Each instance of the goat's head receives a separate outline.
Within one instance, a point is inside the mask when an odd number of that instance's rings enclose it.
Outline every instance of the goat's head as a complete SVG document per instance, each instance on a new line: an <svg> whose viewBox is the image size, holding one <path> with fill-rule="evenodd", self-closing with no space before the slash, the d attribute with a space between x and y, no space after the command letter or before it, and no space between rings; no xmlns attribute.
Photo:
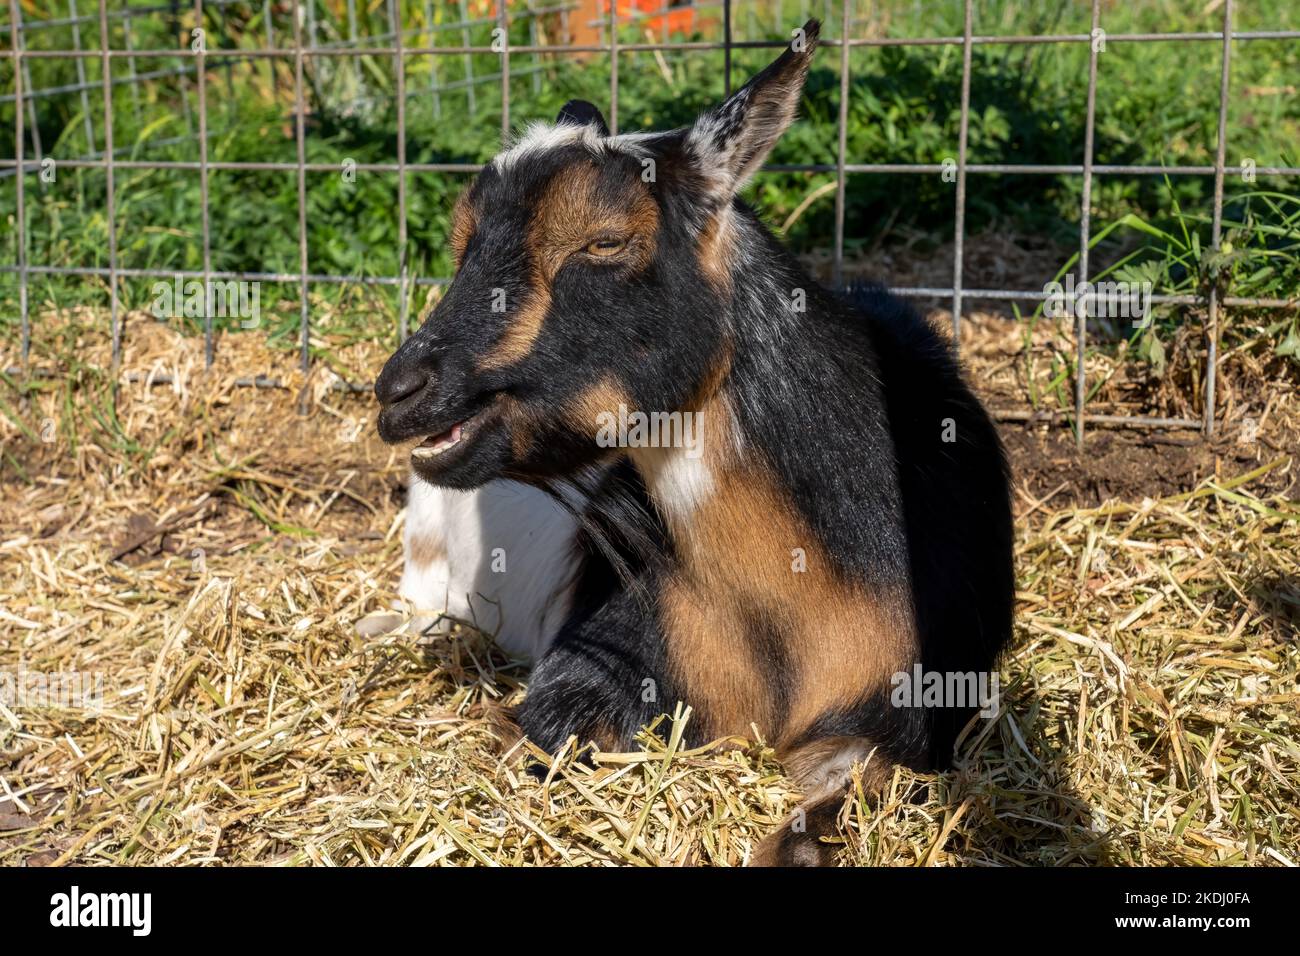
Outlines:
<svg viewBox="0 0 1300 956"><path fill-rule="evenodd" d="M668 132L611 136L596 106L577 100L565 105L554 126L535 126L484 169L457 202L451 227L456 276L426 321L390 358L374 386L383 408L378 421L380 436L389 443L424 439L411 453L416 474L433 483L469 489L497 477L541 478L569 472L607 453L595 441L598 413L618 408L671 412L689 407L717 379L731 346L726 319L735 262L747 252L737 242L732 200L793 119L820 26L811 20L779 58L692 126Z"/></svg>

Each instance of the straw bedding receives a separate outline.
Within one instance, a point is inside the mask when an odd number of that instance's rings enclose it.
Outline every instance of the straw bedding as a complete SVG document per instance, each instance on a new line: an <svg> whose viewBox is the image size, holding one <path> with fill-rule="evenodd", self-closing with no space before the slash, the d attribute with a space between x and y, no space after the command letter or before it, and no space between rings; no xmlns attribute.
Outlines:
<svg viewBox="0 0 1300 956"><path fill-rule="evenodd" d="M467 627L446 639L399 633L362 639L354 622L392 600L401 560L403 458L373 437L373 400L332 387L339 378L370 379L385 354L377 344L319 332L330 361L308 380L263 335L222 336L214 369L203 371L202 340L133 316L115 402L102 315L59 315L39 321L31 392L8 380L0 390L3 484L0 495L0 672L97 674L103 693L96 706L36 706L0 697L0 863L357 865L738 864L799 799L762 740L740 749L682 749L685 712L662 720L635 754L594 754L575 741L540 782L505 760L499 715L524 692L528 674ZM1175 474L1162 466L1168 446L1125 443L1126 463L1146 455L1147 474L1109 475L1110 485L1080 481L1096 463L1072 457L1067 436L1009 426L1017 482L1019 602L1014 647L1001 666L1001 716L975 725L963 745L960 770L929 777L899 770L879 804L857 794L845 804L843 863L901 865L1300 863L1300 536L1293 382L1253 397L1266 412L1255 443L1230 438ZM993 325L969 353L990 384L1018 337ZM278 378L282 388L236 388L234 379L260 373Z"/></svg>

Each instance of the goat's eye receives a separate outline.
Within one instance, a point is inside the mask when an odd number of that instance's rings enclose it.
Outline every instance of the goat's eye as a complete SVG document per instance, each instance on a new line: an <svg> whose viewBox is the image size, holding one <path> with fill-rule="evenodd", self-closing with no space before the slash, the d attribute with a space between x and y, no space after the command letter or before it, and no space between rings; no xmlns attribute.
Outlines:
<svg viewBox="0 0 1300 956"><path fill-rule="evenodd" d="M609 257L617 254L625 248L626 243L623 239L609 238L603 238L591 242L586 249L587 254L597 257Z"/></svg>

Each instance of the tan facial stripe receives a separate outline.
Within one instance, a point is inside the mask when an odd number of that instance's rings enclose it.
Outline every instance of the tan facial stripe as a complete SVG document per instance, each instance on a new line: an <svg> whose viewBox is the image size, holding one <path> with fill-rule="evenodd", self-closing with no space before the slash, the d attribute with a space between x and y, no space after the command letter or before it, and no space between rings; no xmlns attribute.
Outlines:
<svg viewBox="0 0 1300 956"><path fill-rule="evenodd" d="M535 280L529 284L531 289L524 303L512 317L510 322L493 349L479 363L480 369L487 370L504 367L521 361L530 353L541 332L543 322L550 308L551 298L549 285Z"/></svg>
<svg viewBox="0 0 1300 956"><path fill-rule="evenodd" d="M628 252L618 257L617 262L642 267L654 256L659 211L652 197L639 186L625 208L609 208L596 199L599 171L593 163L575 164L555 175L534 210L525 241L529 261L531 294L511 319L510 324L492 351L478 365L483 370L499 368L522 361L534 347L551 304L551 287L555 277L569 256L603 235L631 239Z"/></svg>
<svg viewBox="0 0 1300 956"><path fill-rule="evenodd" d="M527 460L532 454L537 440L536 436L540 423L537 419L537 413L530 410L511 396L503 396L501 400L503 408L502 417L508 424L512 449L516 460Z"/></svg>
<svg viewBox="0 0 1300 956"><path fill-rule="evenodd" d="M620 403L633 411L627 391L614 377L607 377L589 387L568 403L567 414L569 426L577 432L595 435L598 428L598 417L606 412L618 416Z"/></svg>
<svg viewBox="0 0 1300 956"><path fill-rule="evenodd" d="M697 250L701 269L707 281L720 293L729 294L732 289L732 273L736 254L734 225L731 221L730 207L724 207L711 217L700 235Z"/></svg>
<svg viewBox="0 0 1300 956"><path fill-rule="evenodd" d="M658 207L648 193L638 184L626 203L611 207L598 198L600 171L592 162L569 166L553 178L535 209L527 240L529 252L544 281L551 282L569 256L605 234L635 240L628 249L636 264L644 264L653 256L658 224Z"/></svg>
<svg viewBox="0 0 1300 956"><path fill-rule="evenodd" d="M701 410L715 403L724 404L719 398L719 394L730 374L733 364L734 346L728 333L724 338L718 351L714 356L708 373L704 376L698 389L689 406L693 410ZM728 411L727 418L731 417Z"/></svg>
<svg viewBox="0 0 1300 956"><path fill-rule="evenodd" d="M477 226L476 216L469 198L470 190L467 188L461 192L454 206L451 224L450 239L456 268L458 268L463 260L467 246Z"/></svg>

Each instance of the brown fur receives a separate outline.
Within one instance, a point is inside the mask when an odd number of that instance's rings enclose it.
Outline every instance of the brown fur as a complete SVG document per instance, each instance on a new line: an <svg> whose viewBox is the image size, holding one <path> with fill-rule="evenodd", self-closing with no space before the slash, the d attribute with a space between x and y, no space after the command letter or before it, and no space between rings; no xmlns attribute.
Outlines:
<svg viewBox="0 0 1300 956"><path fill-rule="evenodd" d="M666 586L659 598L661 622L668 640L671 666L684 686L684 698L697 706L709 738L736 735L752 738L755 726L764 737L773 734L774 703L769 685L743 638L743 624L732 606L684 582L676 581Z"/></svg>
<svg viewBox="0 0 1300 956"><path fill-rule="evenodd" d="M446 559L447 553L443 542L432 535L413 535L409 543L409 552L406 558L407 564L415 566L427 566Z"/></svg>
<svg viewBox="0 0 1300 956"><path fill-rule="evenodd" d="M479 364L480 369L486 370L510 365L520 361L529 354L541 332L542 324L550 308L551 298L549 285L541 285L534 275L527 298L514 315L513 320L493 349Z"/></svg>
<svg viewBox="0 0 1300 956"><path fill-rule="evenodd" d="M841 578L796 510L782 496L766 468L737 454L720 430L729 417L721 397L704 406L706 436L704 460L714 482L710 495L686 517L667 509L683 568L664 598L664 622L673 666L685 685L687 699L707 701L710 735L748 734L751 719L776 744L796 739L826 712L849 708L870 690L887 687L892 674L904 669L912 657L914 634L908 598L900 594L873 594ZM775 624L795 679L787 719L780 728L769 723L776 710L769 681L756 679L758 665L743 640L754 607L779 616ZM633 454L651 482L663 463L643 449ZM805 571L794 571L795 548L803 550Z"/></svg>
<svg viewBox="0 0 1300 956"><path fill-rule="evenodd" d="M806 789L806 799L777 828L760 842L750 862L750 866L828 866L833 864L840 845L836 838L840 830L839 820L847 797L844 785L851 779L851 767L865 762L862 772L862 788L871 797L879 796L888 784L893 769L889 761L873 751L871 743L859 737L829 737L813 741L780 755L788 775Z"/></svg>
<svg viewBox="0 0 1300 956"><path fill-rule="evenodd" d="M540 421L536 413L527 411L524 405L511 396L505 396L501 401L503 418L509 428L513 452L519 458L528 457L535 441L535 433Z"/></svg>
<svg viewBox="0 0 1300 956"><path fill-rule="evenodd" d="M700 234L697 251L701 269L706 278L717 291L726 296L731 295L733 266L736 254L734 226L730 223L730 207L725 207L716 215L712 216Z"/></svg>
<svg viewBox="0 0 1300 956"><path fill-rule="evenodd" d="M606 753L614 753L619 752L622 746L621 741L621 736L613 726L605 721L598 721L588 730L585 743L594 744L597 750Z"/></svg>
<svg viewBox="0 0 1300 956"><path fill-rule="evenodd" d="M758 867L819 867L833 865L840 844L827 841L839 831L838 819L844 804L844 794L839 792L823 795L802 805L777 828L760 841L748 865Z"/></svg>
<svg viewBox="0 0 1300 956"><path fill-rule="evenodd" d="M686 514L664 507L683 565L660 594L660 614L669 649L670 666L711 737L752 736L755 729L782 751L792 774L818 793L805 812L816 821L839 812L838 790L821 802L823 789L840 786L852 762L869 758L873 744L860 738L836 738L790 749L824 714L853 707L866 693L888 687L889 678L912 660L914 639L911 609L906 593L873 593L843 578L766 466L746 454L733 437L726 389L732 348L720 352L713 372L687 407L705 417L704 471L711 477L712 489ZM492 363L518 361L533 347L549 304L551 283L567 258L601 235L629 236L635 262L652 253L658 213L648 195L636 197L625 210L604 209L595 198L595 167L575 166L556 177L537 209L527 242L534 273L534 299L527 303L491 358ZM728 295L736 252L732 227L725 214L712 218L700 238L698 251L705 278ZM566 413L573 427L594 431L600 412L616 412L620 403L635 411L623 383L606 378L569 403ZM787 700L782 701L749 634L756 614L774 618L772 632L791 674ZM680 449L631 449L631 453L653 490L656 475ZM803 841L777 841L779 859L826 862L826 850ZM794 571L795 549L802 550L805 571ZM808 827L820 835L826 826Z"/></svg>
<svg viewBox="0 0 1300 956"><path fill-rule="evenodd" d="M653 258L658 227L658 206L645 188L637 189L623 204L613 206L602 203L598 195L599 168L592 162L571 166L555 176L535 208L528 236L528 248L544 281L548 286L568 257L604 234L630 239L630 254L635 265L643 265Z"/></svg>
<svg viewBox="0 0 1300 956"><path fill-rule="evenodd" d="M615 378L607 377L585 390L575 399L568 403L566 410L566 416L571 427L580 432L586 432L595 435L598 428L597 418L605 412L617 416L620 403L632 411L631 401L624 387Z"/></svg>
<svg viewBox="0 0 1300 956"><path fill-rule="evenodd" d="M477 218L469 197L469 190L465 189L459 196L453 210L450 238L456 268L459 268L469 242L477 226Z"/></svg>
<svg viewBox="0 0 1300 956"><path fill-rule="evenodd" d="M780 757L787 774L813 795L831 791L839 792L843 784L849 779L851 766L864 763L863 786L866 791L874 794L882 791L890 779L893 767L888 760L876 752L872 743L860 737L837 736L817 739L781 753Z"/></svg>

